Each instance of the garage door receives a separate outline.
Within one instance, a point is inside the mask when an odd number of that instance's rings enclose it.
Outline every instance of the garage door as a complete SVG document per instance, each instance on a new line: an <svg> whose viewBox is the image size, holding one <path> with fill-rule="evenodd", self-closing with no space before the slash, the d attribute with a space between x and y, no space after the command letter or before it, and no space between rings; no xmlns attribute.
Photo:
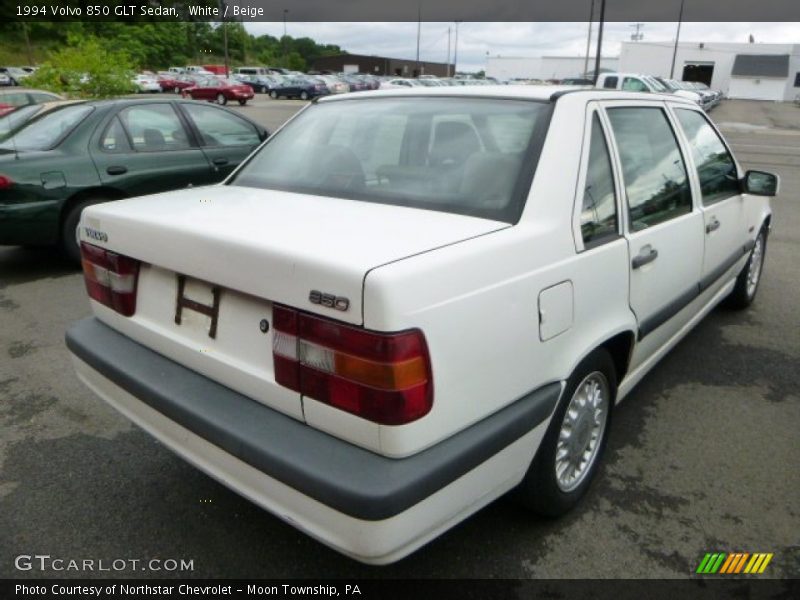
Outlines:
<svg viewBox="0 0 800 600"><path fill-rule="evenodd" d="M728 95L730 98L781 101L784 99L784 93L786 81L783 79L732 78L730 84Z"/></svg>

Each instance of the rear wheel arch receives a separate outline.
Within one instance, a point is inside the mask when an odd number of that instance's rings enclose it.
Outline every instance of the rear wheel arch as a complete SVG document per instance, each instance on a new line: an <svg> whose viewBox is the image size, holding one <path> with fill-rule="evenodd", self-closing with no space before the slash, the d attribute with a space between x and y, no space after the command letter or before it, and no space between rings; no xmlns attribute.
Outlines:
<svg viewBox="0 0 800 600"><path fill-rule="evenodd" d="M631 356L635 339L635 335L633 331L624 331L609 338L598 346L605 349L610 355L615 367L616 381L617 386L625 377L628 371Z"/></svg>
<svg viewBox="0 0 800 600"><path fill-rule="evenodd" d="M122 199L128 196L118 189L110 187L99 186L81 190L68 198L63 204L60 211L59 220L59 231L60 231L67 217L74 208L85 201L95 199L104 201L108 201Z"/></svg>
<svg viewBox="0 0 800 600"><path fill-rule="evenodd" d="M98 187L85 190L75 194L66 201L62 207L59 217L58 238L58 244L69 260L77 264L80 262L80 250L74 236L79 220L81 210L92 204L125 198L125 194L113 188Z"/></svg>

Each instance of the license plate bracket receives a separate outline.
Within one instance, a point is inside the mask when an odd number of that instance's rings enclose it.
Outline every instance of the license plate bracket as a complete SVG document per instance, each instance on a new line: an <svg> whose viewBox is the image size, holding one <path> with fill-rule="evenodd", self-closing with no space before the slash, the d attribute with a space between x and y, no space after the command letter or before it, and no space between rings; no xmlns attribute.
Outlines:
<svg viewBox="0 0 800 600"><path fill-rule="evenodd" d="M177 325L181 325L183 317L183 313L184 309L191 310L211 318L208 334L210 338L215 339L216 338L221 292L220 286L208 284L193 280L188 280L191 284L210 286L210 291L212 303L208 305L186 296L187 276L178 274L177 279L176 312L174 320Z"/></svg>

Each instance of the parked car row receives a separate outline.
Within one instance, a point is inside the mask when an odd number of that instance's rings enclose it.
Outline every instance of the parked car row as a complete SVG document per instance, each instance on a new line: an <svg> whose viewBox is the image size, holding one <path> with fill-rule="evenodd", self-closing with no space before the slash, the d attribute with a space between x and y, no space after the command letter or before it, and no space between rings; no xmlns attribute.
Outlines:
<svg viewBox="0 0 800 600"><path fill-rule="evenodd" d="M25 78L26 78L35 72L36 67L26 66L20 67L4 66L0 68L0 86L19 86L23 84Z"/></svg>

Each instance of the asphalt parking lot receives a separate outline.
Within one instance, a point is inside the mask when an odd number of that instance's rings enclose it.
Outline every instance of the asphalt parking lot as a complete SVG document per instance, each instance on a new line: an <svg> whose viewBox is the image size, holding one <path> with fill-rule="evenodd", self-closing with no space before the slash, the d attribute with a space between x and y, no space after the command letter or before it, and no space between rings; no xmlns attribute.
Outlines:
<svg viewBox="0 0 800 600"><path fill-rule="evenodd" d="M90 313L81 275L53 251L0 247L0 577L80 576L326 578L340 577L635 578L687 577L707 551L774 552L766 577L800 577L800 443L800 167L800 106L727 101L712 112L744 166L778 172L783 190L773 203L774 217L763 281L755 304L744 314L717 308L644 379L616 412L604 469L579 508L562 520L537 519L503 498L404 560L388 567L367 567L340 556L233 493L178 458L94 396L76 379L62 339L68 325ZM14 558L22 554L43 554L69 559L192 559L192 572L132 571L96 573L17 571ZM261 95L240 110L273 130L304 104L298 101L273 101Z"/></svg>

